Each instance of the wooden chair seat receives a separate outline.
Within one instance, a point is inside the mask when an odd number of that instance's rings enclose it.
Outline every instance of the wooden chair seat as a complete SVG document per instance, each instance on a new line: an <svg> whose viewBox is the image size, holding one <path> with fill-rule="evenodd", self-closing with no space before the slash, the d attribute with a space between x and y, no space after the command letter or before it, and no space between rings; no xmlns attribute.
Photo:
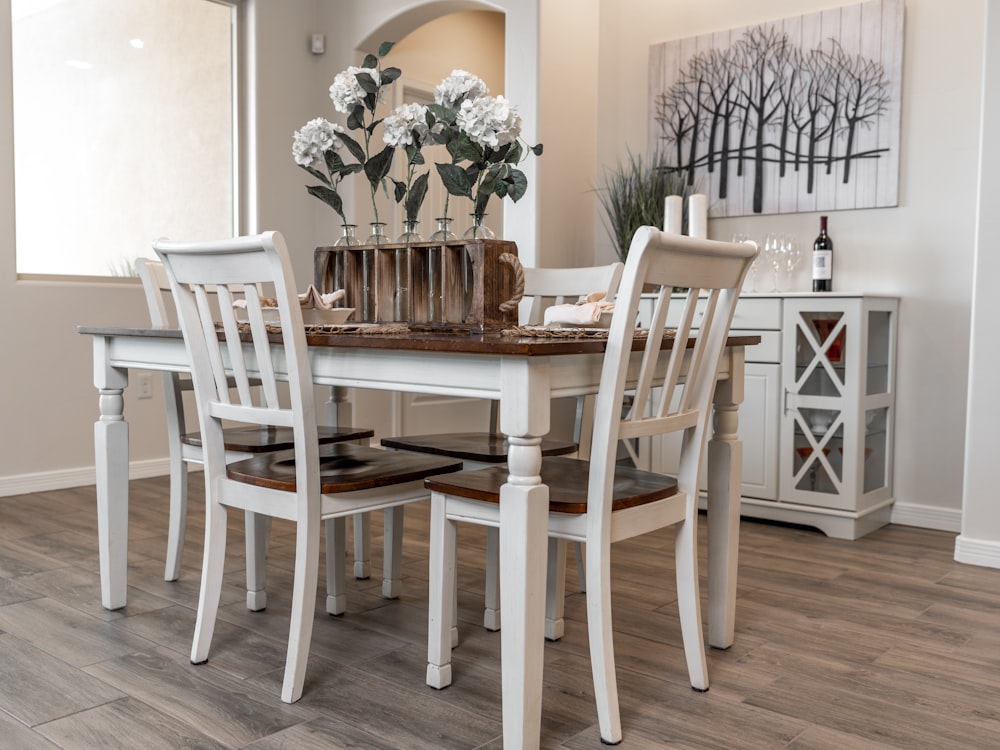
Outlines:
<svg viewBox="0 0 1000 750"><path fill-rule="evenodd" d="M294 436L291 428L270 426L263 428L251 427L229 428L224 431L224 446L227 451L250 453L258 453L287 450L294 447ZM350 428L326 426L319 426L317 430L319 443L323 444L370 439L374 437L374 430L367 428ZM203 447L201 433L188 433L181 436L181 441L186 445L199 448Z"/></svg>
<svg viewBox="0 0 1000 750"><path fill-rule="evenodd" d="M365 490L421 480L446 472L459 471L462 465L458 460L387 451L360 445L338 443L321 446L319 450L321 490L322 494L335 494ZM293 450L262 453L252 458L228 464L227 478L253 485L292 493L296 492L296 469Z"/></svg>
<svg viewBox="0 0 1000 750"><path fill-rule="evenodd" d="M381 444L388 448L449 457L467 461L494 464L504 464L507 460L509 445L502 434L486 432L468 432L427 435L404 436L381 439ZM579 445L574 442L549 439L543 439L541 447L543 457L560 456L576 453Z"/></svg>
<svg viewBox="0 0 1000 750"><path fill-rule="evenodd" d="M549 512L581 515L587 512L587 495L590 466L588 461L562 457L543 459L540 478L549 488ZM615 470L612 501L612 512L647 504L677 494L678 486L675 478L637 469L630 465L618 465ZM464 471L426 479L425 485L434 492L499 504L501 486L507 481L508 469L505 464L472 471Z"/></svg>

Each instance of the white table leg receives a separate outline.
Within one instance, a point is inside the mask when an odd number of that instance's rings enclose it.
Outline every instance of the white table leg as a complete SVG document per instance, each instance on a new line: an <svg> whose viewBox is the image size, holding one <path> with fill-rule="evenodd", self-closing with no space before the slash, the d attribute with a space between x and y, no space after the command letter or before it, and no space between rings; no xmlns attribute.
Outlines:
<svg viewBox="0 0 1000 750"><path fill-rule="evenodd" d="M107 360L107 338L94 337L94 361L95 385L99 391L99 404L100 416L94 427L96 484L102 605L111 611L126 606L127 575L129 438L128 425L124 418L124 404L123 391L128 383L128 372L110 367Z"/></svg>
<svg viewBox="0 0 1000 750"><path fill-rule="evenodd" d="M541 436L549 431L549 377L548 368L522 362L508 368L504 362L501 407L501 428L509 440L508 481L500 490L500 592L504 623L501 633L502 705L504 747L510 750L536 750L540 744L547 550L548 487L541 483Z"/></svg>
<svg viewBox="0 0 1000 750"><path fill-rule="evenodd" d="M718 383L714 394L713 436L708 445L707 505L708 509L708 640L710 647L727 648L734 642L739 535L742 459L743 446L738 435L738 408L743 399L744 383L743 350L731 351L731 378Z"/></svg>
<svg viewBox="0 0 1000 750"><path fill-rule="evenodd" d="M369 579L371 572L370 535L370 516L366 513L358 513L353 518L354 560L354 577L358 579ZM324 403L326 424L333 426L346 427L353 427L353 415L352 404L348 396L348 388L340 386L330 386L330 398Z"/></svg>

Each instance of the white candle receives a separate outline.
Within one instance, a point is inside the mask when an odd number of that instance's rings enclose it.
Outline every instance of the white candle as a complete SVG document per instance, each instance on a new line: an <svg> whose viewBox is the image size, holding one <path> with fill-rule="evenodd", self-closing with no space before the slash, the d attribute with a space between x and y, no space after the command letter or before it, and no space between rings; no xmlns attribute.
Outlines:
<svg viewBox="0 0 1000 750"><path fill-rule="evenodd" d="M664 220L663 231L670 233L681 234L682 228L683 200L681 196L673 195L665 197Z"/></svg>
<svg viewBox="0 0 1000 750"><path fill-rule="evenodd" d="M707 196L704 194L692 194L688 199L688 235L692 237L707 239Z"/></svg>

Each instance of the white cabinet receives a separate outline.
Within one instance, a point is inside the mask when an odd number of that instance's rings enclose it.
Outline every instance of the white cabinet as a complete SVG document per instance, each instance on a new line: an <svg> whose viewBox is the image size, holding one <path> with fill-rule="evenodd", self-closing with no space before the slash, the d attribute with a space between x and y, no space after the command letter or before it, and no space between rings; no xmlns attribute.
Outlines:
<svg viewBox="0 0 1000 750"><path fill-rule="evenodd" d="M740 299L731 331L761 336L761 343L746 350L745 397L739 416L744 452L742 479L742 514L812 526L833 537L855 539L889 522L892 499L892 468L896 329L898 305L897 299L863 294L827 293L823 294L749 295ZM652 445L649 466L667 473L677 470L670 462L677 451L664 445Z"/></svg>

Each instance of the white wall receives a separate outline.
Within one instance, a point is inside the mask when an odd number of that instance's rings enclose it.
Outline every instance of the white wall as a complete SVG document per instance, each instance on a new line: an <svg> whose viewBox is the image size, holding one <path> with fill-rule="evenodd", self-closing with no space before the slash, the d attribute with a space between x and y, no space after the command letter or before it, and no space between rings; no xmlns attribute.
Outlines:
<svg viewBox="0 0 1000 750"><path fill-rule="evenodd" d="M837 285L901 295L896 468L896 520L958 531L961 507L981 91L983 1L907 0L906 14L900 204L899 208L833 213L830 220L837 247ZM540 15L532 0L508 0L491 6L508 12L507 94L521 105L531 142L544 141L546 150L530 180L541 198L541 210L523 201L506 216L524 256L547 265L586 263L613 257L590 194L596 164L611 164L627 145L642 151L646 140L648 46L655 42L840 5L839 0L694 0L685 4L655 0L543 0ZM0 494L88 481L93 472L92 424L97 415L89 341L74 333L77 323L126 324L146 320L140 289L127 285L17 283L14 275L10 105L9 0L0 0L0 230L5 250L0 253L0 310L7 353L0 385L5 426L4 451L0 452ZM310 277L312 249L337 229L328 209L304 194L302 176L289 157L291 133L328 103L326 91L333 74L354 61L355 50L374 39L401 38L426 11L416 2L381 0L347 4L330 0L256 0L256 95L258 102L256 167L259 215L250 229L281 227L294 251L296 275ZM165 453L160 399L139 402L129 393L125 409L132 426L132 462L157 466ZM809 214L712 221L710 235L727 238L737 226L759 234L768 226L813 237L817 218ZM306 42L312 32L327 33L328 54L311 56ZM483 5L458 1L436 4L431 10L473 10ZM541 72L536 68L538 22L544 36ZM925 341L942 330L933 357L926 354Z"/></svg>
<svg viewBox="0 0 1000 750"><path fill-rule="evenodd" d="M894 521L959 530L965 436L966 368L969 352L969 328L975 217L984 8L981 0L947 3L936 0L906 0L899 208L830 213L830 230L836 244L836 288L891 294L901 296L898 356ZM601 161L609 165L627 146L644 152L646 139L648 49L650 44L849 4L835 0L700 0L683 4L646 0L619 0L601 3L598 137ZM726 240L738 229L760 237L770 229L793 232L811 244L818 228L817 214L798 214L709 221L709 235ZM599 256L613 258L610 244L595 220ZM933 356L926 350L933 335Z"/></svg>
<svg viewBox="0 0 1000 750"><path fill-rule="evenodd" d="M972 347L969 384L968 419L966 434L965 480L961 534L956 541L955 560L1000 568L1000 506L994 459L998 420L1000 416L1000 392L996 386L1000 367L1000 337L995 336L995 326L1000 317L1000 298L997 294L996 278L1000 278L1000 255L996 251L995 237L1000 236L1000 213L995 209L1000 203L1000 142L985 134L996 134L1000 128L1000 101L995 95L1000 85L1000 0L989 0L985 31L987 53L984 68L981 172L979 176L977 247L973 288Z"/></svg>

